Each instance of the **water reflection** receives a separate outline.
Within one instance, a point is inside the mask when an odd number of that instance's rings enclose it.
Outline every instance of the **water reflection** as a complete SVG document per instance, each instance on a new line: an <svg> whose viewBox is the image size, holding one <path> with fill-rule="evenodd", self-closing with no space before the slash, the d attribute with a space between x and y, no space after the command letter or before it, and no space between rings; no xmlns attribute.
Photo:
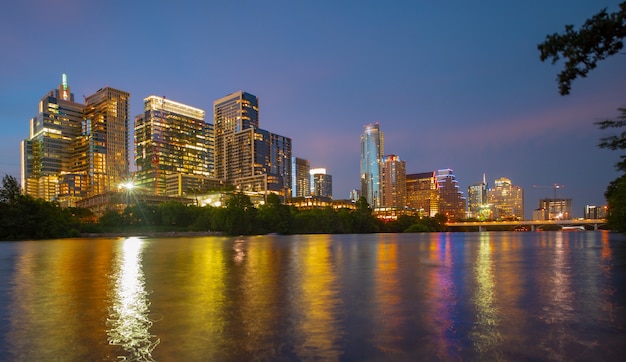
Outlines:
<svg viewBox="0 0 626 362"><path fill-rule="evenodd" d="M494 265L492 257L494 247L491 238L492 233L484 232L480 232L478 252L474 265L474 275L476 282L475 295L473 299L476 309L476 323L472 330L471 335L475 349L480 359L501 360L503 356L499 348L502 342L502 337L500 331L500 326L501 322L496 297L496 283L494 275Z"/></svg>
<svg viewBox="0 0 626 362"><path fill-rule="evenodd" d="M126 354L117 359L136 361L152 361L152 353L160 340L149 332L152 322L149 317L149 306L148 293L145 289L145 282L142 267L142 250L145 242L138 238L129 238L122 241L121 248L114 267L112 298L107 324L108 328L107 332L109 344L122 347Z"/></svg>
<svg viewBox="0 0 626 362"><path fill-rule="evenodd" d="M294 265L295 277L292 281L291 291L293 300L289 302L291 310L295 335L294 351L298 360L338 360L340 356L339 342L343 337L343 331L338 316L341 305L338 295L337 276L331 258L330 248L331 240L329 235L312 235L303 237L294 248L292 256Z"/></svg>

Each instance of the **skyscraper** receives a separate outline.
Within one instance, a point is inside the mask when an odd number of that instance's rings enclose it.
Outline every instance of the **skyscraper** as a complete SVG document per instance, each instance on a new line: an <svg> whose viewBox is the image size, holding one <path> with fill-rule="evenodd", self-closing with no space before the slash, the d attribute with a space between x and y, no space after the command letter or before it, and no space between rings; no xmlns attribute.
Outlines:
<svg viewBox="0 0 626 362"><path fill-rule="evenodd" d="M383 157L381 180L382 197L381 201L382 207L390 207L403 208L407 205L406 202L406 165L405 161L400 160L397 155L388 155Z"/></svg>
<svg viewBox="0 0 626 362"><path fill-rule="evenodd" d="M136 117L135 126L135 161L137 168L135 184L158 195L165 195L167 175L179 174L184 175L194 175L208 178L211 174L213 163L211 156L211 150L213 135L213 126L204 121L206 111L154 95L144 99L144 113Z"/></svg>
<svg viewBox="0 0 626 362"><path fill-rule="evenodd" d="M406 174L407 205L408 207L418 211L426 216L433 217L439 212L439 201L440 197L439 192L439 186L437 182L436 172L426 172L422 173Z"/></svg>
<svg viewBox="0 0 626 362"><path fill-rule="evenodd" d="M523 204L524 200L523 195L523 189L519 186L514 186L509 178L502 177L494 181L494 187L488 190L488 201L493 206L495 213L494 217L498 219L513 220L524 220L524 209Z"/></svg>
<svg viewBox="0 0 626 362"><path fill-rule="evenodd" d="M26 194L49 201L56 200L65 206L74 206L74 201L86 194L85 174L75 174L74 159L74 142L81 133L81 123L83 119L83 105L74 101L74 97L67 82L67 76L63 74L61 83L58 88L49 92L40 100L38 114L30 120L30 131L29 138L21 142L21 177L22 187Z"/></svg>
<svg viewBox="0 0 626 362"><path fill-rule="evenodd" d="M305 197L311 195L310 178L310 164L309 160L304 159L296 157L292 157L292 170L291 174L292 180L292 197Z"/></svg>
<svg viewBox="0 0 626 362"><path fill-rule="evenodd" d="M215 176L222 179L231 180L235 178L232 172L236 172L231 166L234 161L233 158L240 156L231 149L231 147L236 133L247 129L259 127L258 110L258 97L245 92L239 91L214 101L214 122L215 144Z"/></svg>
<svg viewBox="0 0 626 362"><path fill-rule="evenodd" d="M450 169L441 169L437 171L437 181L440 195L439 212L440 213L447 216L449 220L462 220L466 218L465 212L466 206L466 200L459 186L455 176Z"/></svg>
<svg viewBox="0 0 626 362"><path fill-rule="evenodd" d="M259 128L258 107L258 98L248 93L240 91L214 101L215 159L215 173L216 177L242 190L261 192L271 191L287 197L291 194L291 139Z"/></svg>
<svg viewBox="0 0 626 362"><path fill-rule="evenodd" d="M310 170L311 184L311 196L319 196L323 197L332 198L332 175L326 173L326 168L314 168Z"/></svg>
<svg viewBox="0 0 626 362"><path fill-rule="evenodd" d="M88 196L96 195L115 189L130 176L129 171L129 103L130 93L109 87L105 87L85 98L85 114L80 145L81 153L77 162L83 170L87 171L88 187Z"/></svg>
<svg viewBox="0 0 626 362"><path fill-rule="evenodd" d="M485 215L480 212L486 210L485 207L488 203L487 196L487 185L485 175L483 175L483 181L481 182L475 183L469 186L468 189L467 205L468 211L467 213L469 218L485 219Z"/></svg>
<svg viewBox="0 0 626 362"><path fill-rule="evenodd" d="M381 206L381 171L380 167L384 150L384 136L378 123L363 126L364 130L361 136L361 153L360 168L361 190L362 194L366 199L370 206L374 208Z"/></svg>

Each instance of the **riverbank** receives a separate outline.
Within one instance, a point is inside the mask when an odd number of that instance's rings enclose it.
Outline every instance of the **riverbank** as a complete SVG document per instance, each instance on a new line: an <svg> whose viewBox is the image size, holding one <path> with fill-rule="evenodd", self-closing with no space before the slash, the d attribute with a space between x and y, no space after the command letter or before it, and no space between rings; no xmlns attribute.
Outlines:
<svg viewBox="0 0 626 362"><path fill-rule="evenodd" d="M103 237L181 237L212 236L220 236L224 235L223 232L211 231L179 231L157 232L128 232L106 233L81 233L80 237L88 238Z"/></svg>

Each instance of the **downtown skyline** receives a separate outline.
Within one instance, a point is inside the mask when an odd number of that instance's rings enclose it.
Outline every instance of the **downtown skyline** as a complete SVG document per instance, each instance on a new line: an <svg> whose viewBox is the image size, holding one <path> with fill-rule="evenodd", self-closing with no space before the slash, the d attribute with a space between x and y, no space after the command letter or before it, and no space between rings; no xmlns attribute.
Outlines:
<svg viewBox="0 0 626 362"><path fill-rule="evenodd" d="M385 153L397 155L406 162L406 173L430 172L441 168L453 168L463 191L486 175L489 183L503 176L525 189L526 219L542 198L553 195L550 189L533 189L533 185L564 185L558 196L573 198L573 216L581 216L585 204L604 204L603 194L609 182L618 176L613 166L619 154L595 147L603 134L592 122L617 116L617 108L625 105L626 83L623 58L607 59L585 79L575 80L571 96L559 96L555 78L560 66L540 62L536 47L549 33L560 32L567 23L576 27L602 8L614 11L618 2L558 1L550 4L521 2L510 4L492 2L478 6L458 3L453 5L400 3L395 6L367 5L354 9L350 3L333 6L333 12L326 11L331 3L301 4L275 3L238 8L235 4L171 6L158 2L144 10L134 3L120 14L115 11L116 2L96 5L68 1L55 7L45 7L39 1L11 4L2 16L2 44L8 55L3 60L0 86L1 172L19 177L19 142L28 136L28 120L36 114L36 102L58 83L60 73L67 73L77 99L107 85L130 92L130 119L142 112L143 98L155 93L210 112L213 101L240 89L258 95L262 127L293 138L293 156L309 159L312 167L324 167L333 177L333 198L348 198L350 190L359 188L359 137L365 124L379 122L385 135ZM66 57L61 38L51 42L39 37L55 20L62 18L69 28L67 50L74 44L87 46L94 33L98 57L76 52ZM229 23L222 15L240 12L256 20L225 33L218 30ZM193 29L132 21L138 13L152 19L163 19L169 13L174 24L196 24ZM88 31L106 23L88 16L94 13L121 25L109 33ZM142 54L154 54L154 58L140 60ZM108 47L116 52L103 53ZM251 51L256 57L244 57Z"/></svg>

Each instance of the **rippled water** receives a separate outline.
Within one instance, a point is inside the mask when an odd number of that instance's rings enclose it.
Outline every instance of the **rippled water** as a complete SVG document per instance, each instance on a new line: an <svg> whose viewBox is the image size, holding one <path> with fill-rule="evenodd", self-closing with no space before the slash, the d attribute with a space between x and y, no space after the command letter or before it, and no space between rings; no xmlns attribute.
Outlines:
<svg viewBox="0 0 626 362"><path fill-rule="evenodd" d="M474 233L265 236L253 237L123 238L73 239L0 243L0 360L33 361L157 360L162 361L334 360L354 361L369 360L531 360L580 361L621 360L626 351L626 239L622 235L603 232L531 232L525 233L490 232Z"/></svg>

